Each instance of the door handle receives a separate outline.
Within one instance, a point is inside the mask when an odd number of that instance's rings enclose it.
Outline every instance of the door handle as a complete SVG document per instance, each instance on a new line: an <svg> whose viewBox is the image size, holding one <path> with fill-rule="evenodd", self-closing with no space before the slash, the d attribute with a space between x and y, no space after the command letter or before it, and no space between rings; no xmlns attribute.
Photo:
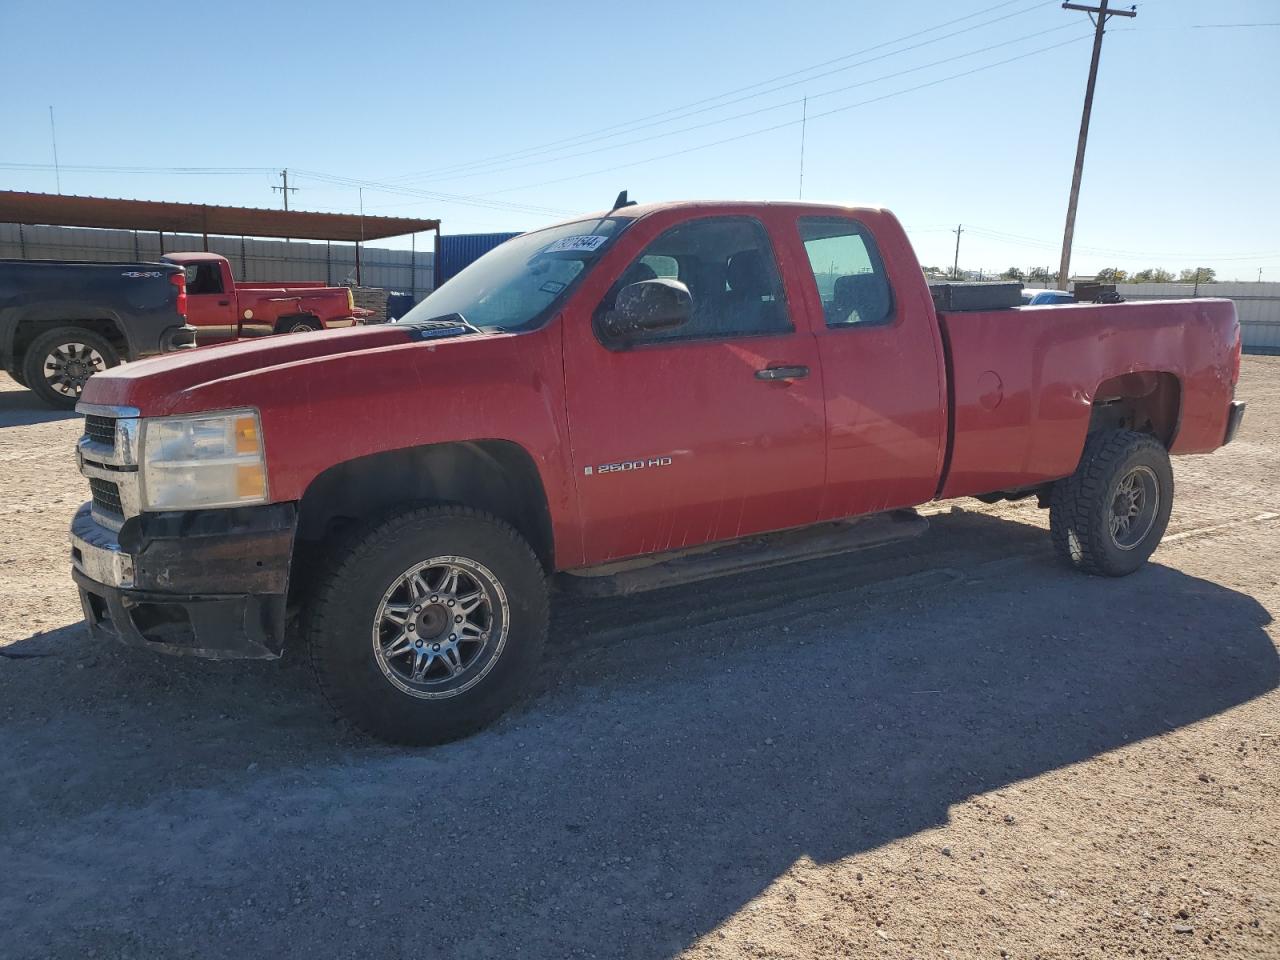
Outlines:
<svg viewBox="0 0 1280 960"><path fill-rule="evenodd" d="M225 300L219 300L218 303L219 306L225 306L230 305L230 300L223 299Z"/></svg>
<svg viewBox="0 0 1280 960"><path fill-rule="evenodd" d="M792 366L772 366L757 370L754 375L756 379L767 381L777 381L801 379L808 377L810 371L808 366L800 365Z"/></svg>

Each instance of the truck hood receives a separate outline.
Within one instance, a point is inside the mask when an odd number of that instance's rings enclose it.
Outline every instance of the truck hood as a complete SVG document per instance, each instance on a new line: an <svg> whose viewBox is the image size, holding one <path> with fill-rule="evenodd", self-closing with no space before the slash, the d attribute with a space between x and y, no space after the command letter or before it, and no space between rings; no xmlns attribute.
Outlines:
<svg viewBox="0 0 1280 960"><path fill-rule="evenodd" d="M388 324L379 326L268 337L177 352L117 367L94 376L86 385L81 399L84 403L136 407L145 417L187 413L237 406L267 406L299 401L298 388L305 384L307 394L324 385L356 395L366 391L332 382L380 370L391 376L403 364L421 365L440 346L466 343L479 344L492 338L507 339L504 335L469 333L458 327L433 328L411 324Z"/></svg>

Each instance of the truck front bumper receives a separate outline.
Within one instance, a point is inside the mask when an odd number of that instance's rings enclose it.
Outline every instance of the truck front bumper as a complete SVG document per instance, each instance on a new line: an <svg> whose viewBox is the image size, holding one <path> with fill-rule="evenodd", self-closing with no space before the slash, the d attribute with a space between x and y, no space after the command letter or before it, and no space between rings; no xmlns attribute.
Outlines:
<svg viewBox="0 0 1280 960"><path fill-rule="evenodd" d="M70 529L72 577L78 588L85 618L92 634L165 653L220 659L279 657L284 643L285 607L296 515L294 504L150 514L130 519L118 534L95 521L87 503L75 515Z"/></svg>

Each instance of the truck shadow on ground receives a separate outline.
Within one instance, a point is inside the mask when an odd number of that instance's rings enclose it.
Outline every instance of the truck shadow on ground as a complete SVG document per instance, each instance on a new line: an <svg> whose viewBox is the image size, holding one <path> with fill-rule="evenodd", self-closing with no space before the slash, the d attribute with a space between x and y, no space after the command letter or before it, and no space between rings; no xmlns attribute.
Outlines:
<svg viewBox="0 0 1280 960"><path fill-rule="evenodd" d="M540 696L490 731L434 751L405 751L374 745L334 727L297 667L176 663L93 647L70 627L7 648L31 659L0 662L0 780L7 798L0 854L25 897L0 897L0 920L43 955L75 955L91 944L166 955L239 956L250 937L259 954L399 957L566 956L667 957L714 930L803 857L830 862L946 823L950 807L971 797L1218 714L1276 688L1280 670L1265 611L1252 597L1156 563L1123 582L1073 576L1049 557L1041 528L977 514L939 517L924 541L871 554L803 564L634 598L562 606Z"/></svg>
<svg viewBox="0 0 1280 960"><path fill-rule="evenodd" d="M43 403L30 391L20 386L0 372L0 429L16 426L26 426L69 419L78 416L74 410L52 409Z"/></svg>

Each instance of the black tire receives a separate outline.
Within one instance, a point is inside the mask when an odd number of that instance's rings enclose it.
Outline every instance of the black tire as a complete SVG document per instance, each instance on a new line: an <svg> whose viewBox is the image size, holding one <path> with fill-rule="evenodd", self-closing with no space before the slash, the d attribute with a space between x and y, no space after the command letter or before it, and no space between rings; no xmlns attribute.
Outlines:
<svg viewBox="0 0 1280 960"><path fill-rule="evenodd" d="M323 329L321 323L314 317L307 315L298 315L281 318L277 325L276 333L307 333Z"/></svg>
<svg viewBox="0 0 1280 960"><path fill-rule="evenodd" d="M28 385L20 369L15 368L6 371L13 380L26 389Z"/></svg>
<svg viewBox="0 0 1280 960"><path fill-rule="evenodd" d="M1072 567L1091 574L1117 577L1131 574L1141 567L1156 549L1168 525L1174 490L1173 477L1167 450L1151 435L1122 430L1105 430L1089 435L1079 466L1071 476L1055 483L1050 500L1050 532L1055 549Z"/></svg>
<svg viewBox="0 0 1280 960"><path fill-rule="evenodd" d="M38 336L26 347L21 372L26 386L44 403L55 408L73 409L78 401L84 385L92 372L117 366L121 358L110 342L100 335L86 329L68 326L52 329Z"/></svg>
<svg viewBox="0 0 1280 960"><path fill-rule="evenodd" d="M365 528L335 551L305 606L311 661L321 690L333 708L355 726L380 739L399 744L432 745L462 738L488 725L515 703L539 666L548 628L549 598L543 567L529 546L511 526L488 514L465 507L443 506L409 510ZM415 597L412 582L402 582L416 567L435 560L466 563L450 594L430 584L435 566L422 571L427 591ZM476 589L484 595L478 606L483 639L449 641L454 615ZM384 608L404 607L405 620L383 619ZM415 665L427 663L421 681L409 675ZM389 654L402 640L416 647ZM428 621L431 614L443 614L444 620Z"/></svg>

